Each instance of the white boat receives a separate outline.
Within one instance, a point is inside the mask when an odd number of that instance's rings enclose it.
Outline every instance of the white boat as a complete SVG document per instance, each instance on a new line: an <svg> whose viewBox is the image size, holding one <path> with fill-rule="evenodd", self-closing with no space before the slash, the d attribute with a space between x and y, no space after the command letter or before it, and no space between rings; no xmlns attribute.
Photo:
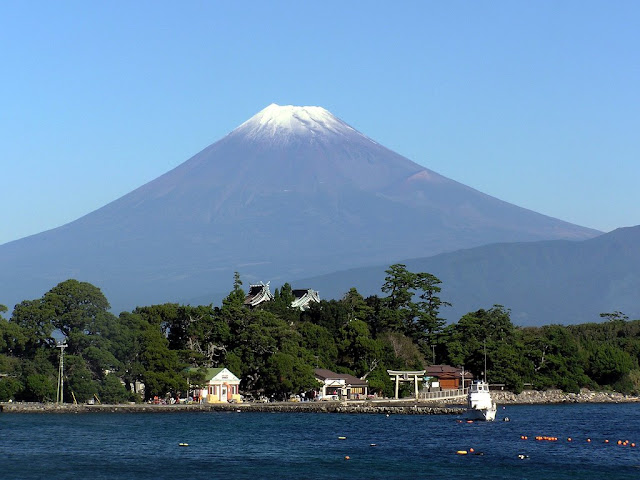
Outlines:
<svg viewBox="0 0 640 480"><path fill-rule="evenodd" d="M484 381L479 380L473 382L469 387L467 411L466 417L470 420L494 421L496 416L497 408L496 404L492 401L489 390L489 384Z"/></svg>

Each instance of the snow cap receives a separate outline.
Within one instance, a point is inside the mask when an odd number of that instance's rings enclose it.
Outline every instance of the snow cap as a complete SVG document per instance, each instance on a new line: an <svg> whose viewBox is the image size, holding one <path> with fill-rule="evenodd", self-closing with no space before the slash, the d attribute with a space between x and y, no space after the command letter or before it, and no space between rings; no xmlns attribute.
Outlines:
<svg viewBox="0 0 640 480"><path fill-rule="evenodd" d="M232 133L238 133L256 140L266 140L285 141L292 137L307 136L315 137L321 135L331 134L336 135L350 135L357 132L351 127L336 117L324 108L316 106L296 106L290 105L282 106L272 103L235 129Z"/></svg>

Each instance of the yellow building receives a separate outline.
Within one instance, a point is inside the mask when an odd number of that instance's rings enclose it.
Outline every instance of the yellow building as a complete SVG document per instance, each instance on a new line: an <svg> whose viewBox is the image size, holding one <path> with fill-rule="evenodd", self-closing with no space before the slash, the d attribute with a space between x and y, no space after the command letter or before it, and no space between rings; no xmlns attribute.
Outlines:
<svg viewBox="0 0 640 480"><path fill-rule="evenodd" d="M241 402L241 397L239 390L240 379L226 368L222 367L210 368L206 369L205 380L205 386L200 391L200 398L203 403L212 403Z"/></svg>

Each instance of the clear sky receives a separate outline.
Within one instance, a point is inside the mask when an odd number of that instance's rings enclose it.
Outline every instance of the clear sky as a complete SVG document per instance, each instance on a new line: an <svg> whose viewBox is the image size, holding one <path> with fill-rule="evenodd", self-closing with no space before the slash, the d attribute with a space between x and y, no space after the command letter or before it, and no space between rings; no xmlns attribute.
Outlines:
<svg viewBox="0 0 640 480"><path fill-rule="evenodd" d="M321 106L381 144L441 174L506 201L577 224L605 231L640 223L640 1L386 1L108 1L7 1L0 2L1 101L0 106L0 244L58 226L92 211L168 171L217 140L270 103Z"/></svg>

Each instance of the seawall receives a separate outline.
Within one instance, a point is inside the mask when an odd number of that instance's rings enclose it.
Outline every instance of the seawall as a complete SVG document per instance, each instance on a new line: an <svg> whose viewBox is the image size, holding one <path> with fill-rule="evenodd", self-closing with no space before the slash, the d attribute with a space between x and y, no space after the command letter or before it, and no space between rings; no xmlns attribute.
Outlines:
<svg viewBox="0 0 640 480"><path fill-rule="evenodd" d="M166 413L189 412L248 412L315 413L380 414L441 415L460 415L464 413L464 398L437 401L389 400L334 402L303 402L299 403L289 402L225 404L190 404L168 405L138 404L96 405L16 402L0 403L0 412L9 413L76 413ZM599 392L583 391L579 393L564 393L559 390L537 391L527 390L517 394L506 391L491 391L492 399L499 405L531 405L581 403L640 403L640 397L613 392Z"/></svg>
<svg viewBox="0 0 640 480"><path fill-rule="evenodd" d="M0 410L4 413L57 413L61 414L102 413L166 413L189 412L241 412L324 413L367 414L395 414L440 415L463 414L464 408L413 402L357 402L313 402L293 403L287 402L261 403L220 404L202 405L198 404L162 405L140 404L99 405L39 403L33 403L13 402L0 404Z"/></svg>

